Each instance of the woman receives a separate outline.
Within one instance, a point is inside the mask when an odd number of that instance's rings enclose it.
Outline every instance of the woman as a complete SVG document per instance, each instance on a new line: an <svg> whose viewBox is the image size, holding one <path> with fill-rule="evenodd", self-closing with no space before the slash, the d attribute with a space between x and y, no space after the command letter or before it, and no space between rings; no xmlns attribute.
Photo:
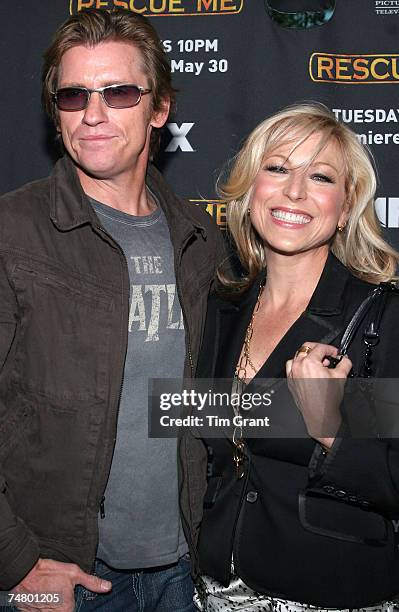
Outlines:
<svg viewBox="0 0 399 612"><path fill-rule="evenodd" d="M301 437L241 439L238 427L232 438L198 439L185 434L181 448L183 466L182 507L195 568L201 573L196 601L200 609L209 611L303 610L315 606L319 609L392 609L390 602L399 591L399 561L392 520L399 516L399 440L352 438L342 435L339 388L325 427L318 424L327 407L303 384L308 378L337 385L351 373L361 374L372 365L374 376L397 378L399 365L396 355L399 344L399 302L396 291L389 292L379 327L379 343L367 352L362 325L350 343L347 356L328 367L337 356L341 338L359 305L381 281L389 281L394 275L399 256L382 238L374 211L375 175L368 156L354 134L320 104L306 104L290 107L260 124L249 137L238 156L222 193L227 202L228 222L246 276L236 283L220 275L223 297L215 296L210 301L197 376L204 378L233 378L249 389L259 379L287 378L297 406L292 409L302 416L309 435ZM203 471L206 452L212 456L211 476L206 485ZM206 486L203 516L199 504Z"/></svg>

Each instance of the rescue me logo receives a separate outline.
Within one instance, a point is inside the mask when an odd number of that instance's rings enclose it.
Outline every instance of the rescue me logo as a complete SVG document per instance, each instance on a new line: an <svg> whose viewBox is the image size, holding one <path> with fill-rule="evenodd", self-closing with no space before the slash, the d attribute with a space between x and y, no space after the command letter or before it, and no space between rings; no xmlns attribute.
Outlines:
<svg viewBox="0 0 399 612"><path fill-rule="evenodd" d="M309 72L311 79L315 82L347 84L358 84L399 83L399 54L367 54L361 55L333 54L316 52L311 55L309 62Z"/></svg>
<svg viewBox="0 0 399 612"><path fill-rule="evenodd" d="M241 12L244 4L244 0L69 0L69 9L70 15L74 15L84 9L97 8L103 9L122 8L148 17L161 16L185 16L208 15L233 15Z"/></svg>

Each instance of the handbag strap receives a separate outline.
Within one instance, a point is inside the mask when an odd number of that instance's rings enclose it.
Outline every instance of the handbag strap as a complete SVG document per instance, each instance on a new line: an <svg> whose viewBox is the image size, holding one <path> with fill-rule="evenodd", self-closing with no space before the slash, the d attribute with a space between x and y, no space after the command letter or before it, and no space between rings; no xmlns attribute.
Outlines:
<svg viewBox="0 0 399 612"><path fill-rule="evenodd" d="M388 293L398 291L395 281L390 282L381 282L364 300L357 309L347 327L342 337L339 350L339 355L345 355L354 337L363 321L367 320L363 334L363 340L366 347L366 351L364 367L364 371L361 375L367 378L372 376L372 367L371 362L372 350L379 342L379 330L382 317L385 307Z"/></svg>

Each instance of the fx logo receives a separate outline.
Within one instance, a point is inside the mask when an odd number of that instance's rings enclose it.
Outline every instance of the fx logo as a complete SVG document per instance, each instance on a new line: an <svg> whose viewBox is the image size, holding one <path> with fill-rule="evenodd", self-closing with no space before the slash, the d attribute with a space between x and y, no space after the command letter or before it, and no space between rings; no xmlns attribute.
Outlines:
<svg viewBox="0 0 399 612"><path fill-rule="evenodd" d="M388 228L399 228L399 197L380 197L375 200L375 208L378 218L382 225Z"/></svg>
<svg viewBox="0 0 399 612"><path fill-rule="evenodd" d="M192 128L196 124L192 123L182 123L180 128L177 123L168 123L167 126L172 136L172 138L165 150L167 152L176 152L179 148L184 152L195 152L191 145L187 138L187 135Z"/></svg>

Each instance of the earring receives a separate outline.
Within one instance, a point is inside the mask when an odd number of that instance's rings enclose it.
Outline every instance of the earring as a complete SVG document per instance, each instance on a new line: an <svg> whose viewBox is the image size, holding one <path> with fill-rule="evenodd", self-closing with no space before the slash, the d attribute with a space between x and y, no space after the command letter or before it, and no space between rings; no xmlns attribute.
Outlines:
<svg viewBox="0 0 399 612"><path fill-rule="evenodd" d="M251 210L250 207L249 207L246 212L247 215L250 215Z"/></svg>
<svg viewBox="0 0 399 612"><path fill-rule="evenodd" d="M338 225L337 227L337 229L339 232L343 232L346 226L346 224L342 225Z"/></svg>

